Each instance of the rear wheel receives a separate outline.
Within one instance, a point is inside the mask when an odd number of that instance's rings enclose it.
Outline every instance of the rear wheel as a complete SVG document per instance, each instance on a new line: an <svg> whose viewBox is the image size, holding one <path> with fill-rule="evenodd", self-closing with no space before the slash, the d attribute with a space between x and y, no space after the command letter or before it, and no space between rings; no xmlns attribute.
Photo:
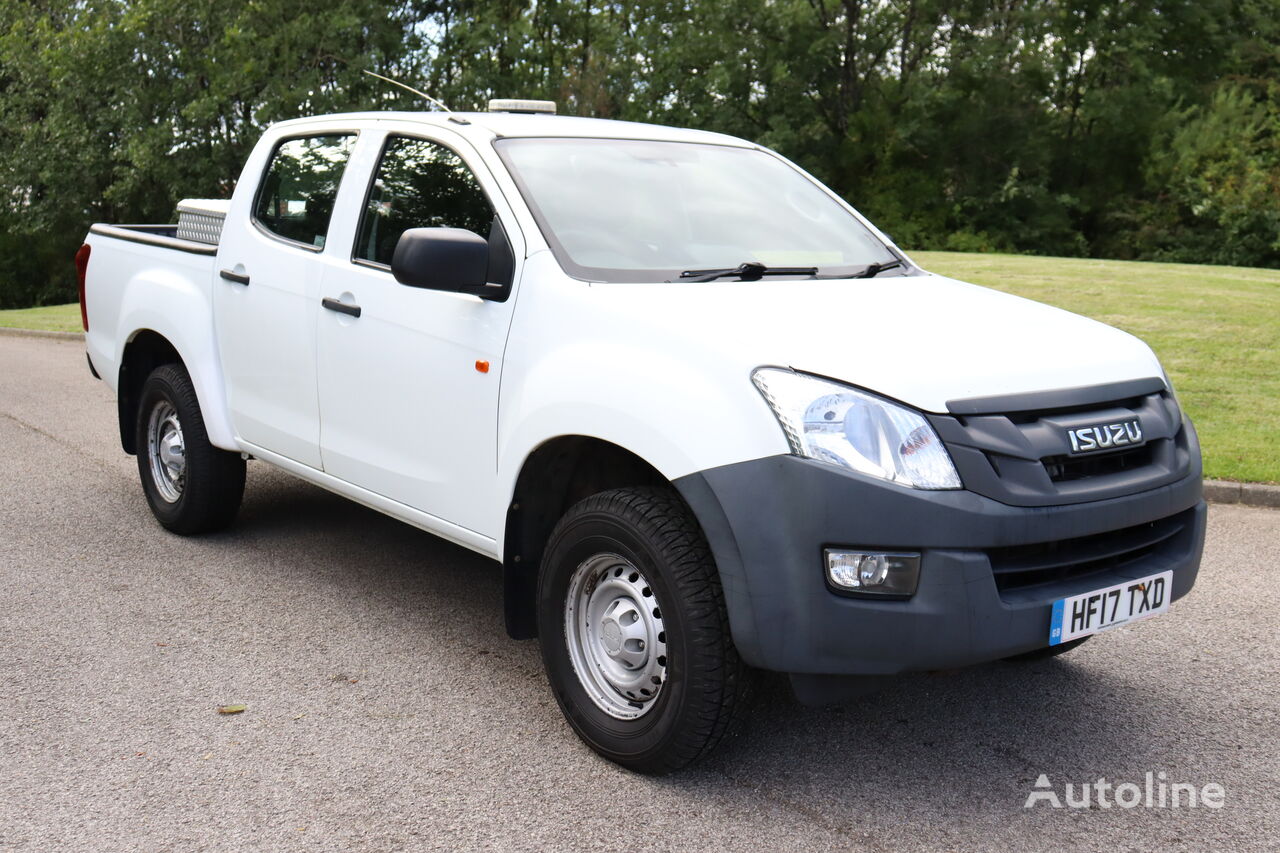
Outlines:
<svg viewBox="0 0 1280 853"><path fill-rule="evenodd" d="M233 520L241 502L245 480L245 463L240 454L219 449L210 444L194 388L187 372L181 365L169 364L155 369L142 385L136 426L137 461L144 492L154 515L165 528L180 534L194 534L214 531L225 527Z"/></svg>
<svg viewBox="0 0 1280 853"><path fill-rule="evenodd" d="M710 752L722 740L743 705L748 673L733 647L718 574L699 526L678 496L668 489L617 489L587 498L570 509L552 533L540 571L538 593L539 637L552 690L568 722L585 742L602 756L638 772L660 774L684 767Z"/></svg>

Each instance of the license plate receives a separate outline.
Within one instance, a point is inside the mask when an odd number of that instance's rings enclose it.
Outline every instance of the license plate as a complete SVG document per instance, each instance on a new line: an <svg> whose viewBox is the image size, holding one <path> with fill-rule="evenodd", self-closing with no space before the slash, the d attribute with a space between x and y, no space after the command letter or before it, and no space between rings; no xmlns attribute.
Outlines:
<svg viewBox="0 0 1280 853"><path fill-rule="evenodd" d="M1167 612L1171 601L1172 571L1161 573L1055 601L1053 606L1049 638L1049 645L1055 645Z"/></svg>

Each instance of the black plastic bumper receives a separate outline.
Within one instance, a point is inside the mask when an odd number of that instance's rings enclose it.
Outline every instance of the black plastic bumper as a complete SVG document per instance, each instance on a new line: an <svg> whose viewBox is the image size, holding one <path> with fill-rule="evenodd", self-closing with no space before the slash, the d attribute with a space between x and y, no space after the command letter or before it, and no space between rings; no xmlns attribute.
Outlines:
<svg viewBox="0 0 1280 853"><path fill-rule="evenodd" d="M735 644L746 661L755 667L789 673L871 675L956 667L993 660L1047 646L1053 600L1166 570L1174 572L1173 599L1186 595L1195 582L1203 546L1206 514L1197 446L1192 472L1177 482L1142 493L1070 506L1024 507L1006 505L970 492L912 490L798 457L777 456L711 469L675 481L705 530L721 574ZM991 557L1006 548L1074 540L1175 518L1177 532L1155 549L1119 563L1078 576L1009 589L998 587ZM880 601L836 595L825 585L823 547L859 547L922 552L920 587L908 601Z"/></svg>

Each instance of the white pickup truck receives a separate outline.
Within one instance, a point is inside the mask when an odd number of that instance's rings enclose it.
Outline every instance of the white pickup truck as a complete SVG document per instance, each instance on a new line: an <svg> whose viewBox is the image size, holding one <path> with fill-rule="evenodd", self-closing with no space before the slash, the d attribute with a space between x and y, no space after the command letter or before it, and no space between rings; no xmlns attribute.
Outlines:
<svg viewBox="0 0 1280 853"><path fill-rule="evenodd" d="M837 195L773 151L716 133L542 114L429 112L333 115L283 122L262 135L229 202L186 202L175 225L94 225L77 258L90 368L116 391L123 450L136 455L145 497L159 522L174 533L195 534L229 525L243 496L246 459L254 458L502 562L508 633L539 640L552 690L572 728L598 753L639 772L666 773L713 749L739 712L753 668L787 673L802 702L838 699L873 677L1068 650L1097 632L1163 612L1195 583L1206 528L1198 441L1152 351L1133 336L1061 310L925 272Z"/></svg>

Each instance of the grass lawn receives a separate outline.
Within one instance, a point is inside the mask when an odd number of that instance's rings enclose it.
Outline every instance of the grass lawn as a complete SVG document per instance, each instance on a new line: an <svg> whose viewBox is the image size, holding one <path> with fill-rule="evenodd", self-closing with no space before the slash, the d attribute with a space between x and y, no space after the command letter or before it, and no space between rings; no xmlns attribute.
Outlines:
<svg viewBox="0 0 1280 853"><path fill-rule="evenodd" d="M1137 335L1153 347L1172 378L1180 400L1199 430L1208 478L1280 483L1280 271L1231 267L1108 261L986 254L919 252L912 257L931 271L1034 299L1106 322ZM0 326L69 331L80 331L79 305L70 305L0 312Z"/></svg>
<svg viewBox="0 0 1280 853"><path fill-rule="evenodd" d="M1207 478L1280 483L1280 270L962 253L918 252L911 256L930 271L1026 297L1097 319L1139 336L1153 348L1167 370L1183 406L1194 421L1201 439Z"/></svg>
<svg viewBox="0 0 1280 853"><path fill-rule="evenodd" d="M82 332L82 323L78 303L63 305L11 310L0 310L0 327L16 328L46 331Z"/></svg>

